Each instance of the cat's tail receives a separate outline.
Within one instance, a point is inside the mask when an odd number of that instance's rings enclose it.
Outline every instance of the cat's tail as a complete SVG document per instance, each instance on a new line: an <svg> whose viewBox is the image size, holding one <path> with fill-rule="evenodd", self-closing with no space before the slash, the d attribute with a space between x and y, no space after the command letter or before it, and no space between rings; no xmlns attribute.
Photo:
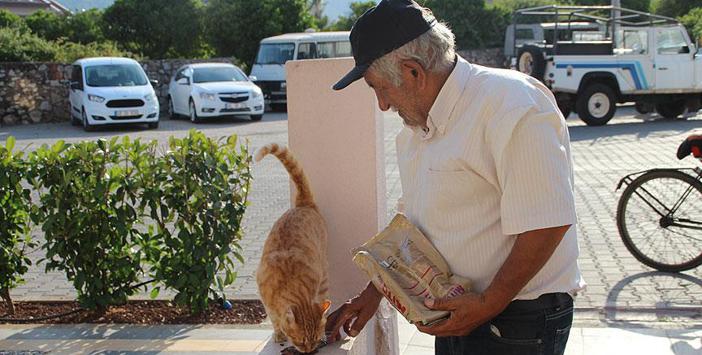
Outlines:
<svg viewBox="0 0 702 355"><path fill-rule="evenodd" d="M295 207L316 207L309 182L301 166L288 149L275 143L271 143L261 148L256 152L255 159L257 162L263 159L266 155L271 154L277 157L285 167L294 183L297 189L297 193L295 203Z"/></svg>

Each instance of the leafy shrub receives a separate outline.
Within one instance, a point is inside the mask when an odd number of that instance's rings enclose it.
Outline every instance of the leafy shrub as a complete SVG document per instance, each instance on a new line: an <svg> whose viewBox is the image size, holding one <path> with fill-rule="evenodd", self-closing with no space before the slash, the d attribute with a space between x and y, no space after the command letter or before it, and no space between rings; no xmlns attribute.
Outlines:
<svg viewBox="0 0 702 355"><path fill-rule="evenodd" d="M14 137L9 137L6 141L6 147L0 147L0 296L6 301L10 314L14 314L14 308L8 291L24 282L22 275L26 273L31 262L27 255L27 249L35 246L29 236L29 226L30 194L29 190L22 187L22 181L24 177L25 167L21 153L13 153Z"/></svg>
<svg viewBox="0 0 702 355"><path fill-rule="evenodd" d="M105 56L126 57L135 57L130 53L126 52L119 49L114 42L95 42L87 44L69 42L65 42L58 40L54 61L65 63L71 63L81 58Z"/></svg>
<svg viewBox="0 0 702 355"><path fill-rule="evenodd" d="M237 136L231 136L225 141L219 142L207 137L203 133L191 130L185 138L170 138L169 150L159 163L151 166L152 171L141 174L150 181L143 184L145 188L141 202L154 222L150 235L143 248L152 265L152 272L155 279L167 287L177 291L175 298L176 303L189 306L191 313L198 314L208 307L208 297L213 284L221 291L235 280L234 264L231 254L243 263L238 242L241 238L241 221L247 205L247 196L251 177L249 166L251 159L245 146L237 146ZM152 293L155 298L160 288L155 288Z"/></svg>
<svg viewBox="0 0 702 355"><path fill-rule="evenodd" d="M57 50L55 44L42 39L28 31L24 31L14 28L5 27L7 28L0 28L0 62L29 61L50 61L54 60Z"/></svg>
<svg viewBox="0 0 702 355"><path fill-rule="evenodd" d="M9 11L0 8L0 28L13 28L17 29L26 30L26 26L22 18Z"/></svg>
<svg viewBox="0 0 702 355"><path fill-rule="evenodd" d="M680 18L681 23L685 26L691 38L694 42L698 44L702 44L702 7L698 7L693 9L686 15Z"/></svg>
<svg viewBox="0 0 702 355"><path fill-rule="evenodd" d="M78 292L78 301L84 307L104 311L109 305L123 303L134 293L133 285L141 275L141 253L137 247L140 243L141 234L135 227L140 218L136 207L138 194L142 187L139 167L154 157L155 143L143 144L137 140L131 143L127 136L119 144L116 137L109 141L85 142L70 145L60 141L51 147L43 146L30 155L30 181L39 193L41 204L35 208L32 214L35 223L41 224L45 236L46 270L63 270Z"/></svg>
<svg viewBox="0 0 702 355"><path fill-rule="evenodd" d="M29 29L35 34L40 37L47 40L55 40L62 37L67 37L67 30L66 17L53 12L41 10L33 13L25 18L24 20Z"/></svg>

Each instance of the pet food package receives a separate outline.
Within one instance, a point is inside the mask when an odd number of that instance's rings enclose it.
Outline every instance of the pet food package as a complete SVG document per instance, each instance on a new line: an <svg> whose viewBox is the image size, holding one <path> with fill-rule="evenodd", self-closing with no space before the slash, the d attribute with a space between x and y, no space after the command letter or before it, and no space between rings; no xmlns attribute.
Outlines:
<svg viewBox="0 0 702 355"><path fill-rule="evenodd" d="M378 290L380 290L388 300L409 322L427 325L448 316L450 312L430 310L424 304L425 298L445 298L458 296L469 290L470 281L466 279L452 274L447 263L426 237L403 214L397 214L385 229L366 243L352 251L354 262L367 274Z"/></svg>

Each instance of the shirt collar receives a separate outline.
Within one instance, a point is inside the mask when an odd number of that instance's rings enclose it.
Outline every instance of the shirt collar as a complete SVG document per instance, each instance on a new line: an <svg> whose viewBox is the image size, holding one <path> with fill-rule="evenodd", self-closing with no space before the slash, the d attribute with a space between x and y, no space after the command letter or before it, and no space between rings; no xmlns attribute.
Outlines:
<svg viewBox="0 0 702 355"><path fill-rule="evenodd" d="M443 134L450 119L452 112L465 88L470 70L470 64L464 59L457 54L457 61L451 73L442 87L429 112L427 123L428 131L418 128L414 131L420 133L423 140L428 140L436 133Z"/></svg>

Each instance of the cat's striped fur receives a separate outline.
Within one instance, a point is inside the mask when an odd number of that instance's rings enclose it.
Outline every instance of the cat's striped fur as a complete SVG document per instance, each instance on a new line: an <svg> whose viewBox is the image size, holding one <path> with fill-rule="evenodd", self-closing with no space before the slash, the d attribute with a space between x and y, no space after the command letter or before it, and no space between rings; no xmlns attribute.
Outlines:
<svg viewBox="0 0 702 355"><path fill-rule="evenodd" d="M326 252L327 248L327 233L325 223L315 204L308 180L299 164L287 148L274 144L269 144L258 150L255 158L258 162L267 154L275 155L284 165L296 187L297 192L294 206L283 214L274 225L265 243L260 264L257 273L257 281L261 298L274 327L276 341L283 341L287 338L299 351L305 353L314 351L323 338L326 319L325 315L330 306L328 287L328 280Z"/></svg>

